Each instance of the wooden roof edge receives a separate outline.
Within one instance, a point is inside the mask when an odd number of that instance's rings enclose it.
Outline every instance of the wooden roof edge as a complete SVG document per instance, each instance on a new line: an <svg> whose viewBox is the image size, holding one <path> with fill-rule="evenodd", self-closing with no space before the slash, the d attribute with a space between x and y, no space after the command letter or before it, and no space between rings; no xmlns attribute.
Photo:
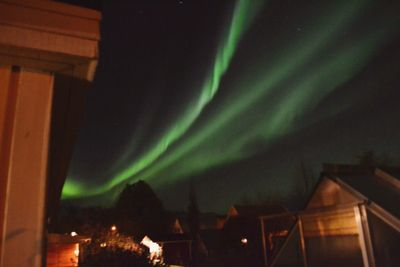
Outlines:
<svg viewBox="0 0 400 267"><path fill-rule="evenodd" d="M44 10L55 13L59 13L71 16L78 17L95 20L101 20L102 16L100 11L95 10L88 8L74 5L65 3L58 2L50 0L0 0L2 2L29 8Z"/></svg>
<svg viewBox="0 0 400 267"><path fill-rule="evenodd" d="M50 233L48 233L47 236L47 240L49 243L70 244L77 243L81 243L86 242L91 240L91 238L89 237L80 235L72 236L68 234Z"/></svg>

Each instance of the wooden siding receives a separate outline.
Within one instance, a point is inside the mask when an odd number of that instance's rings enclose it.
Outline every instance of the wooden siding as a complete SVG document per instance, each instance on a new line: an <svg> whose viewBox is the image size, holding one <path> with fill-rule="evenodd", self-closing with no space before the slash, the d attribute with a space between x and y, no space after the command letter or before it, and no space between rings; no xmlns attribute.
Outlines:
<svg viewBox="0 0 400 267"><path fill-rule="evenodd" d="M348 209L312 214L306 214L301 217L303 226L304 236L308 237L317 236L323 236L346 235L357 235L358 231L353 207Z"/></svg>
<svg viewBox="0 0 400 267"><path fill-rule="evenodd" d="M66 244L51 244L51 242L48 246L47 255L47 262L46 267L76 267L78 266L78 262L79 260L77 255L75 255L75 251L80 248L79 247L78 243Z"/></svg>

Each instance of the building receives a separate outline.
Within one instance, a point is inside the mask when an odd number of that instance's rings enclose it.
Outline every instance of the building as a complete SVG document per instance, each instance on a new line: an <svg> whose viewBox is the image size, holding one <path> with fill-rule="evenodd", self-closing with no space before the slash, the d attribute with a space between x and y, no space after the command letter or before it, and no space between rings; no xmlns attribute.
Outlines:
<svg viewBox="0 0 400 267"><path fill-rule="evenodd" d="M47 234L47 246L46 267L70 267L79 266L79 262L81 257L83 253L83 243L90 242L90 238L88 238L76 235L70 236L72 235L52 234Z"/></svg>
<svg viewBox="0 0 400 267"><path fill-rule="evenodd" d="M57 207L72 151L72 147L85 101L85 96L94 74L97 64L98 52L100 12L47 0L0 0L0 263L0 267L26 266L37 267L42 266L45 260L45 243L46 223Z"/></svg>
<svg viewBox="0 0 400 267"><path fill-rule="evenodd" d="M289 233L285 239L277 244L278 248L272 254L268 254L268 246L270 241L267 235L263 234L264 258L264 266L366 266L370 267L381 266L400 266L400 255L397 248L400 243L400 181L397 175L400 173L398 169L370 169L357 166L345 165L333 165L325 164L320 179L304 211L280 215L260 217L264 234L268 226L285 218L294 218L288 228Z"/></svg>
<svg viewBox="0 0 400 267"><path fill-rule="evenodd" d="M185 234L168 234L170 235L165 235L161 237L155 237L155 242L159 244L162 248L163 254L163 259L166 264L171 265L180 265L185 266L191 262L192 258L192 250L191 252L192 240Z"/></svg>
<svg viewBox="0 0 400 267"><path fill-rule="evenodd" d="M287 213L287 209L279 205L233 205L228 211L225 224L221 234L221 251L226 254L223 261L228 262L232 266L246 266L246 264L250 264L252 266L263 266L263 248L261 228L259 217L277 214Z"/></svg>

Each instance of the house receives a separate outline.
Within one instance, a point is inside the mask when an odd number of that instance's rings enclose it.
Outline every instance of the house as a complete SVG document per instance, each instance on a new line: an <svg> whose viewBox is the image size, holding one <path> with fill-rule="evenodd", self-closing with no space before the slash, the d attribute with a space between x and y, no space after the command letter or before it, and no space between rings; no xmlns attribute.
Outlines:
<svg viewBox="0 0 400 267"><path fill-rule="evenodd" d="M262 235L260 222L259 217L277 214L284 214L288 212L285 207L278 205L234 205L228 210L226 222L222 231L221 241L223 249L227 254L225 260L231 261L231 266L239 266L251 263L251 266L263 266L263 250Z"/></svg>
<svg viewBox="0 0 400 267"><path fill-rule="evenodd" d="M182 221L178 218L172 218L172 222L170 224L170 232L176 234L182 234L187 231L184 230Z"/></svg>
<svg viewBox="0 0 400 267"><path fill-rule="evenodd" d="M219 215L211 212L199 214L199 234L196 240L190 240L191 247L190 256L190 260L192 257L192 253L194 249L201 255L200 257L202 261L207 260L207 261L219 252L221 238L221 232L227 216ZM178 214L170 219L170 232L175 234L175 237L180 236L176 234L181 234L181 236L190 236L190 230L187 221L187 214ZM167 250L179 250L183 250L177 248L177 240L169 240L166 242L163 240L157 243L163 243ZM171 257L166 255L172 253L168 252L164 252L165 257ZM176 261L171 261L165 260L165 262L173 263ZM184 246L180 240L180 247ZM186 245L188 240L184 241Z"/></svg>
<svg viewBox="0 0 400 267"><path fill-rule="evenodd" d="M46 221L54 216L57 209L63 184L65 180L76 134L86 101L86 96L97 65L101 14L97 11L52 1L28 0L30 1L8 0L0 2L0 190L0 266L14 267L24 266L37 267L42 266L45 259L45 243Z"/></svg>
<svg viewBox="0 0 400 267"><path fill-rule="evenodd" d="M171 265L185 265L191 262L192 257L192 253L191 249L192 241L186 234L178 233L174 233L156 237L154 237L155 242L159 244L162 248L163 254L163 259L166 264Z"/></svg>
<svg viewBox="0 0 400 267"><path fill-rule="evenodd" d="M79 261L82 256L83 252L81 245L86 242L90 242L90 238L85 237L77 235L53 234L48 234L47 239L47 246L46 267L70 267L79 266Z"/></svg>
<svg viewBox="0 0 400 267"><path fill-rule="evenodd" d="M382 168L371 169L358 166L325 164L319 181L304 211L289 214L295 217L290 232L275 254L271 255L267 254L268 241L266 235L263 235L264 255L264 266L271 266L400 266L400 255L397 250L400 243L400 190L399 169L391 168ZM267 224L283 218L281 216L265 216L261 218L264 231Z"/></svg>
<svg viewBox="0 0 400 267"><path fill-rule="evenodd" d="M287 209L280 205L233 205L228 211L227 216L227 220L228 220L233 217L243 217L252 218L264 215L272 214L276 214L280 213L287 212Z"/></svg>

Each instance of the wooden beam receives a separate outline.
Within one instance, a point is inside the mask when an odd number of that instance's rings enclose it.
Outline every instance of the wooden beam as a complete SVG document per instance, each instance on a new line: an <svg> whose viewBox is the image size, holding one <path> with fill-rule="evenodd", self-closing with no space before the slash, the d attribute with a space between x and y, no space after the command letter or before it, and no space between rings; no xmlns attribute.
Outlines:
<svg viewBox="0 0 400 267"><path fill-rule="evenodd" d="M2 250L0 266L4 267L31 266L41 266L42 260L42 239L45 216L44 204L47 173L48 150L50 129L50 114L53 90L53 76L47 73L24 70L11 71L9 86L0 90L8 90L10 95L15 93L14 97L9 96L5 102L9 110L7 119L9 123L7 130L7 137L4 141L4 147L8 147L8 153L2 159L2 168L0 172L5 175L6 191L4 202L0 205L5 207L3 219ZM11 104L7 101L16 101Z"/></svg>
<svg viewBox="0 0 400 267"><path fill-rule="evenodd" d="M25 1L15 0L0 0L0 64L10 64L52 72L68 73L76 77L91 80L97 63L98 55L98 42L100 38L99 24L101 17L99 12L87 9L50 1L29 0Z"/></svg>

